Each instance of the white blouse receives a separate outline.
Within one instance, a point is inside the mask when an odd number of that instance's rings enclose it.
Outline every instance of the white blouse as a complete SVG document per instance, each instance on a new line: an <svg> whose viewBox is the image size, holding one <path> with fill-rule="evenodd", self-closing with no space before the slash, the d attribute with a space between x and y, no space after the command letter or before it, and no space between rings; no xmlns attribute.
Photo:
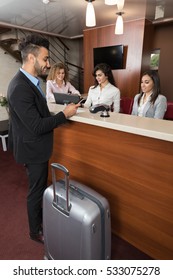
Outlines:
<svg viewBox="0 0 173 280"><path fill-rule="evenodd" d="M53 102L55 101L54 97L53 92L63 93L70 94L76 94L80 96L80 94L78 90L76 90L74 86L69 82L68 81L65 85L64 81L63 84L60 88L58 85L56 82L57 81L49 80L48 80L46 84L46 99L49 101L53 101Z"/></svg>
<svg viewBox="0 0 173 280"><path fill-rule="evenodd" d="M144 94L143 94L140 101L138 109L138 116L142 116L141 117L143 116L143 112L146 105L149 100L150 100L151 94L146 98L145 102L143 101L144 99Z"/></svg>
<svg viewBox="0 0 173 280"><path fill-rule="evenodd" d="M116 87L114 86L110 83L108 83L101 91L100 85L99 85L95 88L94 89L92 85L89 89L88 96L86 101L83 106L88 108L93 105L100 104L105 104L110 106L113 105L114 109L115 112L119 112L120 108L120 90Z"/></svg>

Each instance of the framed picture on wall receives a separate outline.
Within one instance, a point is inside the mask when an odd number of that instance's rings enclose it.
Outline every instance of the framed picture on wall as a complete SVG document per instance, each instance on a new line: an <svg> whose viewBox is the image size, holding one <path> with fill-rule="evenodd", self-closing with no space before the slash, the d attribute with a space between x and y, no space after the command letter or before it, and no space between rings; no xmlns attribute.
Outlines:
<svg viewBox="0 0 173 280"><path fill-rule="evenodd" d="M156 49L152 51L150 59L150 69L154 70L158 70L159 68L160 54L160 49Z"/></svg>

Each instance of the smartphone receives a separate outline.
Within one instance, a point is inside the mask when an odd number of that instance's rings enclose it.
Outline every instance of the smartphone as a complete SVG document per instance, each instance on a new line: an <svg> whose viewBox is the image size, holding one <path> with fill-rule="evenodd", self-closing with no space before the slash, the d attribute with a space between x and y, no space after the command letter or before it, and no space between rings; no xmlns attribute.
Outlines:
<svg viewBox="0 0 173 280"><path fill-rule="evenodd" d="M83 104L86 100L83 98L77 103L79 104Z"/></svg>

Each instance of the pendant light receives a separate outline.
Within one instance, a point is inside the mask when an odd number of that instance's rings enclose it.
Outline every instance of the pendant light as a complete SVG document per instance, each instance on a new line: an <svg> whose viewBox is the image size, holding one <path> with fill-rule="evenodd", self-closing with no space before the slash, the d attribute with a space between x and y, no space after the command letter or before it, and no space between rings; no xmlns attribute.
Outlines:
<svg viewBox="0 0 173 280"><path fill-rule="evenodd" d="M116 5L118 1L119 0L105 0L105 4L108 5Z"/></svg>
<svg viewBox="0 0 173 280"><path fill-rule="evenodd" d="M43 0L41 1L45 4L49 4L50 0Z"/></svg>
<svg viewBox="0 0 173 280"><path fill-rule="evenodd" d="M125 14L122 12L117 12L119 13L115 13L118 15L115 26L115 33L116 35L120 35L123 34L123 19L122 14Z"/></svg>
<svg viewBox="0 0 173 280"><path fill-rule="evenodd" d="M88 2L86 12L86 25L87 27L91 27L96 26L96 20L94 7L92 3L92 2L96 0L84 0Z"/></svg>
<svg viewBox="0 0 173 280"><path fill-rule="evenodd" d="M118 0L117 3L117 7L119 11L123 9L124 8L124 4L125 0Z"/></svg>

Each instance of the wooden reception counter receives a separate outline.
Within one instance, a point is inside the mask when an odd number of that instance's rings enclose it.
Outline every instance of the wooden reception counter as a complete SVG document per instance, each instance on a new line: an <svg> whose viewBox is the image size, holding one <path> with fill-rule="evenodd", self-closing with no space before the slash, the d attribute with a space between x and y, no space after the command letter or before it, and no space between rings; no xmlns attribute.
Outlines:
<svg viewBox="0 0 173 280"><path fill-rule="evenodd" d="M110 204L112 223L112 231L155 259L173 259L173 122L164 120L158 120L115 113L110 113L110 118L104 118L100 117L100 113L95 114L91 114L88 109L80 108L76 116L72 117L67 124L55 129L54 136L54 149L50 162L58 162L65 165L69 169L71 178L75 179L87 185L101 193L107 198ZM63 106L53 104L49 104L50 111L55 113L61 110Z"/></svg>

